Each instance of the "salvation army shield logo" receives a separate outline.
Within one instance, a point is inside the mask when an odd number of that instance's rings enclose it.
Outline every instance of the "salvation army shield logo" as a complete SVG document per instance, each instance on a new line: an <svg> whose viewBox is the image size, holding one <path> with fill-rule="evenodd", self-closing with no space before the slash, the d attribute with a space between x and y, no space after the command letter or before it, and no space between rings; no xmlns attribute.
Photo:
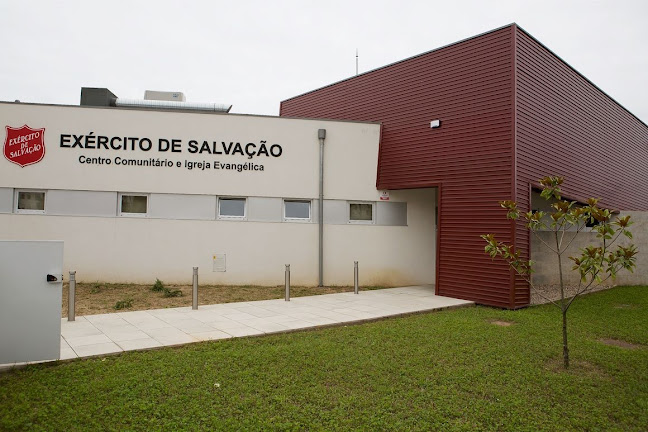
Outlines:
<svg viewBox="0 0 648 432"><path fill-rule="evenodd" d="M45 128L37 129L33 129L24 124L21 128L14 128L6 125L6 136L3 149L3 152L6 159L23 167L36 163L43 159L45 152L44 134Z"/></svg>

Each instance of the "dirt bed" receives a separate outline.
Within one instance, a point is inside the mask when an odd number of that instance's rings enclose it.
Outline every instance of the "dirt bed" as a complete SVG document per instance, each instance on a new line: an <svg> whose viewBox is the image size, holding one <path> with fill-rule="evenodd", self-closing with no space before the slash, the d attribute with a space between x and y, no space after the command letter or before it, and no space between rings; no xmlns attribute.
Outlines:
<svg viewBox="0 0 648 432"><path fill-rule="evenodd" d="M531 304L534 305L549 303L549 300L556 301L561 300L560 285L544 285L537 287L537 290L531 290ZM570 298L578 291L579 287L576 285L569 285L565 287L565 297ZM614 286L602 285L600 286L595 286L586 292L590 293L611 288Z"/></svg>
<svg viewBox="0 0 648 432"><path fill-rule="evenodd" d="M157 292L151 291L152 285L89 283L76 283L76 316L95 314L110 313L125 311L143 310L190 306L192 302L192 285L164 285L171 292L178 290L183 294L177 297L164 297L163 292ZM285 292L285 286L268 287L256 286L199 286L199 305L226 303L284 298ZM353 287L345 286L323 287L312 287L292 286L291 291L291 297L309 296L353 291ZM62 316L67 318L68 304L68 283L63 285L63 293ZM361 290L376 289L383 287L362 287ZM118 302L122 305L122 309L117 309Z"/></svg>

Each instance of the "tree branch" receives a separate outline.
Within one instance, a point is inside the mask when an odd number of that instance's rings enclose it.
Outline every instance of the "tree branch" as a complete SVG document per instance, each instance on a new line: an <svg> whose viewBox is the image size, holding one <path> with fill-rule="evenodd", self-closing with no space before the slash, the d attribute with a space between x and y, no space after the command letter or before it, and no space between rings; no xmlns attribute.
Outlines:
<svg viewBox="0 0 648 432"><path fill-rule="evenodd" d="M623 230L619 229L616 233L616 235L612 238L610 242L606 244L604 238L604 246L607 246L607 248L604 247L604 251L611 246L616 242L623 232Z"/></svg>
<svg viewBox="0 0 648 432"><path fill-rule="evenodd" d="M537 231L532 230L532 233L542 242L544 246L551 250L553 252L557 254L559 252L555 250L555 249L542 239L538 233ZM550 231L542 231L545 232L552 232Z"/></svg>
<svg viewBox="0 0 648 432"><path fill-rule="evenodd" d="M542 294L539 289L535 287L535 286L531 281L531 279L529 275L520 272L513 266L511 262L509 262L509 266L515 271L515 273L522 277L529 285L532 290L541 297L560 309L561 309L561 306L554 301L547 297Z"/></svg>
<svg viewBox="0 0 648 432"><path fill-rule="evenodd" d="M553 300L541 293L539 289L534 286L534 285L530 283L530 288L538 295L552 304L558 308L561 309L561 306Z"/></svg>
<svg viewBox="0 0 648 432"><path fill-rule="evenodd" d="M595 279L596 275L600 272L597 271L592 277L589 283L582 290L578 290L570 300L567 305L567 309L568 309L572 302L579 296L586 293L591 290L594 286ZM605 282L612 277L612 274L608 274L606 277L596 284L596 286L600 286L601 285Z"/></svg>
<svg viewBox="0 0 648 432"><path fill-rule="evenodd" d="M576 230L574 235L565 248L565 250L567 250L578 236L578 235L586 225L584 222L582 226L579 224L577 226L577 230Z"/></svg>
<svg viewBox="0 0 648 432"><path fill-rule="evenodd" d="M560 238L558 242L557 246L559 250L558 254L562 254L566 249L562 249L562 245L566 229L565 228L565 224L563 223L560 230Z"/></svg>

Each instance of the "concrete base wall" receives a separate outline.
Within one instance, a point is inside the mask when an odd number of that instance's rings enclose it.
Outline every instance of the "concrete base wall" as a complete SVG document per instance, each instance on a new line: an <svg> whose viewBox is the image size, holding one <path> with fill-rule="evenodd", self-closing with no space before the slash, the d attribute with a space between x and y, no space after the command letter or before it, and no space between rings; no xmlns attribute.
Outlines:
<svg viewBox="0 0 648 432"><path fill-rule="evenodd" d="M200 284L249 284L273 286L284 284L284 264L291 264L291 280L293 284L315 286L318 282L318 225L310 223L279 223L201 220L178 220L124 217L84 217L16 214L0 214L0 238L26 240L64 240L66 249L64 271L77 270L77 281L152 283L157 277L167 283L191 283L192 266L198 266ZM374 224L324 224L324 285L353 285L353 261L359 261L361 285L389 286L435 283L436 233L434 219L436 200L436 189L391 191L392 199L407 203L407 226L381 226ZM213 258L214 254L226 254L226 272L213 272Z"/></svg>
<svg viewBox="0 0 648 432"><path fill-rule="evenodd" d="M633 239L624 238L619 240L620 244L635 244L639 251L637 258L637 265L633 274L627 271L621 271L615 280L608 280L607 285L648 285L648 212L635 212L621 212L621 216L630 215L634 224L629 228L633 235ZM544 245L536 236L531 235L531 258L535 263L535 272L532 278L534 284L539 286L546 285L559 285L559 277L557 256ZM580 249L590 245L599 245L600 241L596 237L596 232L585 232L578 235L563 258L564 280L567 285L577 285L579 281L579 275L577 271L572 270L573 262L567 257L580 255ZM551 232L539 232L539 236L547 243L553 244L554 240ZM568 242L575 235L572 233L566 233L564 242Z"/></svg>

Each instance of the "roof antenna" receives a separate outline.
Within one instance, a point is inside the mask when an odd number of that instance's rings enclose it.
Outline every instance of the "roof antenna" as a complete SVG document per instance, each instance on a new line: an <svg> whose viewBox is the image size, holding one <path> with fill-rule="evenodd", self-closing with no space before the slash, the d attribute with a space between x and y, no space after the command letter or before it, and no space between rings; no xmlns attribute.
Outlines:
<svg viewBox="0 0 648 432"><path fill-rule="evenodd" d="M358 50L356 47L356 77L358 74Z"/></svg>

